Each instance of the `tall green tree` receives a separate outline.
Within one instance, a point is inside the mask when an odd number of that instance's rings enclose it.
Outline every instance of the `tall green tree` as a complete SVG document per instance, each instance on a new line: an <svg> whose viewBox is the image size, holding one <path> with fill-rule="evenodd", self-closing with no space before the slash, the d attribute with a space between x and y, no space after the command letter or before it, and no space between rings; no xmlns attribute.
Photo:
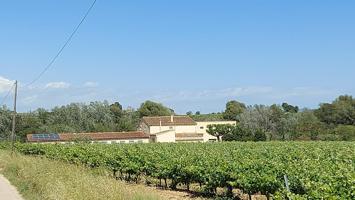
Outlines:
<svg viewBox="0 0 355 200"><path fill-rule="evenodd" d="M299 107L298 106L294 106L287 103L283 103L282 106L282 107L285 112L296 113L299 111Z"/></svg>
<svg viewBox="0 0 355 200"><path fill-rule="evenodd" d="M245 104L242 103L234 100L227 102L225 112L223 114L223 118L227 120L231 120L236 121L238 119L238 115L239 115L244 112L244 111L246 108Z"/></svg>
<svg viewBox="0 0 355 200"><path fill-rule="evenodd" d="M11 111L5 106L1 107L0 108L0 140L8 139L11 131Z"/></svg>
<svg viewBox="0 0 355 200"><path fill-rule="evenodd" d="M330 104L329 103L325 103L320 105L320 108L315 111L316 116L323 122L330 124L354 125L355 125L355 100L352 96L346 95L344 95L339 97L334 101Z"/></svg>
<svg viewBox="0 0 355 200"><path fill-rule="evenodd" d="M167 116L173 114L172 110L159 103L158 103L151 101L147 101L143 103L138 110L140 117L149 116Z"/></svg>

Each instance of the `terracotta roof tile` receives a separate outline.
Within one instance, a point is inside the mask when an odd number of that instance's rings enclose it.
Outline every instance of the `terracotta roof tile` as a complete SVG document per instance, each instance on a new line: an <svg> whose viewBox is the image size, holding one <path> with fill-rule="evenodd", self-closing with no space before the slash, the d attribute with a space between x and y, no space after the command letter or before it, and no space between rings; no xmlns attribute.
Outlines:
<svg viewBox="0 0 355 200"><path fill-rule="evenodd" d="M162 126L168 126L187 125L195 125L197 124L193 119L188 116L159 116L157 117L143 117L143 122L149 126L160 126L160 121Z"/></svg>

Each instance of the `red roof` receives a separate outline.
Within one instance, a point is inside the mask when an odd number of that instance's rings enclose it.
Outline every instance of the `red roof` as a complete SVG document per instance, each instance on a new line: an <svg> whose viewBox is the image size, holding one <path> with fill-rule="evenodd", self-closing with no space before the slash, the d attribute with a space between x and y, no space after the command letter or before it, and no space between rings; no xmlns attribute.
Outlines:
<svg viewBox="0 0 355 200"><path fill-rule="evenodd" d="M193 119L188 116L160 116L156 117L143 117L143 122L149 126L170 126L187 125L195 125L197 124Z"/></svg>
<svg viewBox="0 0 355 200"><path fill-rule="evenodd" d="M59 138L59 140L42 140L34 139L32 136L36 134L28 134L27 137L27 141L30 142L59 142L72 141L78 139L86 139L92 141L113 140L119 140L140 139L149 139L149 135L142 132L136 132L108 132L88 133L66 133L58 134Z"/></svg>

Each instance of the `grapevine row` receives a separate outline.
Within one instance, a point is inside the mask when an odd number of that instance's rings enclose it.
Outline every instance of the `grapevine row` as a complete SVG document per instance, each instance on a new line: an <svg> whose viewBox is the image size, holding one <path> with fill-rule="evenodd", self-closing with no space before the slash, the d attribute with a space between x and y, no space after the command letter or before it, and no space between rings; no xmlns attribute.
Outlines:
<svg viewBox="0 0 355 200"><path fill-rule="evenodd" d="M21 152L28 155L39 155L76 164L83 164L92 168L103 167L109 169L116 178L131 181L138 181L144 178L148 183L150 179L157 180L158 184L175 189L179 185L183 185L189 190L192 184L200 186L202 190L214 194L218 188L225 188L227 194L233 194L233 189L238 189L249 195L260 193L274 199L283 199L287 198L294 199L355 199L355 144L344 142L311 142L307 143L301 142L271 142L269 143L214 143L204 144L200 143L162 144L113 145L87 144L61 145L18 144L17 149ZM290 191L286 191L284 178L285 174L289 181Z"/></svg>

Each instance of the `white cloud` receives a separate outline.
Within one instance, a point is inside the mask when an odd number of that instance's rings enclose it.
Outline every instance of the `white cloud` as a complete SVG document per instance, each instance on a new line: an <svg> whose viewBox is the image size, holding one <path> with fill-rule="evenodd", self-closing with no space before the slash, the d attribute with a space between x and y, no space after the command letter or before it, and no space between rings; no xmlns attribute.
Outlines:
<svg viewBox="0 0 355 200"><path fill-rule="evenodd" d="M99 84L97 82L93 82L89 81L84 83L84 87L97 87Z"/></svg>
<svg viewBox="0 0 355 200"><path fill-rule="evenodd" d="M30 105L35 102L38 98L38 95L32 95L34 96L29 96L22 99L22 103L26 105Z"/></svg>
<svg viewBox="0 0 355 200"><path fill-rule="evenodd" d="M251 86L249 87L234 87L209 90L208 89L199 91L183 90L185 91L162 91L150 97L154 100L167 101L176 101L193 100L216 99L234 98L252 96L263 95L267 95L271 94L275 91L272 87L262 86Z"/></svg>
<svg viewBox="0 0 355 200"><path fill-rule="evenodd" d="M51 82L47 84L46 84L45 88L48 89L65 89L70 87L70 84L65 82Z"/></svg>
<svg viewBox="0 0 355 200"><path fill-rule="evenodd" d="M12 86L14 82L14 81L7 79L1 76L0 77L0 93L2 93L8 91Z"/></svg>

